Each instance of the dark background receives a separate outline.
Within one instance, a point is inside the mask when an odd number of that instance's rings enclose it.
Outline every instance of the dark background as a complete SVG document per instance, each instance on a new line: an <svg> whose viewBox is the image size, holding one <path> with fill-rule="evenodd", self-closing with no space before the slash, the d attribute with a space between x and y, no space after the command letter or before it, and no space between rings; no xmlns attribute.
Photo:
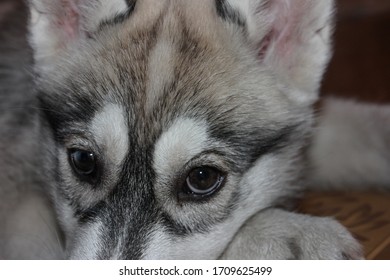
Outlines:
<svg viewBox="0 0 390 280"><path fill-rule="evenodd" d="M390 0L337 0L337 20L334 41L334 56L328 70L323 83L322 95L334 95L353 98L357 100L379 103L390 103Z"/></svg>

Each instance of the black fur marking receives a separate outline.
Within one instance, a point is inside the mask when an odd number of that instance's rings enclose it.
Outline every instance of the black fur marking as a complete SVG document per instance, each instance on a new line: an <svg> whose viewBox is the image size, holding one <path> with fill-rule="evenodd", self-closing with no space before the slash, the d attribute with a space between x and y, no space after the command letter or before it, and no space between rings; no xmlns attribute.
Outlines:
<svg viewBox="0 0 390 280"><path fill-rule="evenodd" d="M302 253L301 249L298 244L298 242L295 238L291 238L287 240L287 245L292 255L294 260L298 260L301 259L302 255Z"/></svg>
<svg viewBox="0 0 390 280"><path fill-rule="evenodd" d="M77 210L75 214L78 219L78 222L81 224L85 224L91 222L93 222L96 218L106 207L106 203L105 201L101 201L99 202L93 206L85 210Z"/></svg>
<svg viewBox="0 0 390 280"><path fill-rule="evenodd" d="M164 225L168 232L174 235L179 236L186 236L192 233L194 231L190 228L186 227L183 225L179 223L178 223L173 219L166 213L163 213L162 216L162 224Z"/></svg>
<svg viewBox="0 0 390 280"><path fill-rule="evenodd" d="M173 235L179 237L185 237L191 234L198 233L206 233L210 231L214 226L226 220L229 216L232 210L234 210L236 206L236 202L237 200L233 197L237 194L234 193L229 203L224 212L220 213L219 217L213 217L210 215L205 216L202 220L193 220L192 224L187 226L182 224L178 222L167 213L162 213L162 223L167 231Z"/></svg>
<svg viewBox="0 0 390 280"><path fill-rule="evenodd" d="M341 256L341 259L344 260L353 260L354 259L350 254L343 252Z"/></svg>
<svg viewBox="0 0 390 280"><path fill-rule="evenodd" d="M132 10L134 9L136 2L136 0L127 0L125 1L129 9Z"/></svg>
<svg viewBox="0 0 390 280"><path fill-rule="evenodd" d="M237 11L226 2L226 0L215 0L218 17L219 15L223 20L236 24L241 27L245 27L246 25L245 21L239 13L238 11Z"/></svg>
<svg viewBox="0 0 390 280"><path fill-rule="evenodd" d="M42 108L43 116L48 122L54 133L54 137L58 142L62 143L67 134L66 128L70 127L74 128L76 123L87 123L92 119L99 107L97 102L88 97L88 95L81 94L77 96L70 96L55 94L48 93L39 95L40 107ZM74 92L79 92L78 88L74 85ZM70 133L74 134L75 130ZM72 106L65 106L69 104Z"/></svg>
<svg viewBox="0 0 390 280"><path fill-rule="evenodd" d="M107 207L101 215L105 233L101 235L105 238L102 242L107 245L98 253L99 258L103 259L112 258L112 253L115 249L118 243L121 242L123 247L118 257L121 259L141 259L143 253L153 226L157 221L159 211L153 191L153 184L155 175L151 163L151 157L152 149L142 146L136 135L131 135L129 147L131 147L120 172L122 175L116 186L107 199Z"/></svg>
<svg viewBox="0 0 390 280"><path fill-rule="evenodd" d="M259 136L260 141L253 141L255 142L253 147L254 151L251 155L251 162L250 160L251 165L259 158L263 155L275 152L280 149L285 147L289 144L289 140L291 135L295 130L295 126L287 126L273 133L271 133L269 138L260 138Z"/></svg>
<svg viewBox="0 0 390 280"><path fill-rule="evenodd" d="M193 221L194 223L190 226L186 226L176 221L166 213L162 213L162 223L166 230L173 235L179 237L185 237L191 234L198 233L206 233L210 231L214 225L221 223L227 219L232 208L228 207L226 212L220 217L214 218L210 217L205 217L205 220L200 221Z"/></svg>
<svg viewBox="0 0 390 280"><path fill-rule="evenodd" d="M235 163L236 168L234 172L242 173L252 166L258 158L266 154L273 153L287 145L291 136L295 130L295 126L288 126L276 131L269 129L260 129L257 131L252 130L248 135L248 130L239 131L241 130L232 124L225 123L225 125L217 125L211 128L211 136L226 143L233 148L236 154L230 155Z"/></svg>

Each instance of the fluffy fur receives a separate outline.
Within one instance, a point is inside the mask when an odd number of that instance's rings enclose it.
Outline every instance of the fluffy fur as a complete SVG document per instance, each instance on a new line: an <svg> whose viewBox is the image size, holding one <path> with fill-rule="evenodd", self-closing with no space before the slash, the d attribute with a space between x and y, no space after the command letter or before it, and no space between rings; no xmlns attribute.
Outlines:
<svg viewBox="0 0 390 280"><path fill-rule="evenodd" d="M379 190L390 190L390 129L388 125L390 121L390 106L386 105L364 104L350 100L342 100L331 98L324 103L312 141L309 156L310 165L308 174L307 183L321 189L335 189L344 188L365 189L370 186Z"/></svg>
<svg viewBox="0 0 390 280"><path fill-rule="evenodd" d="M12 103L0 103L6 108L1 129L25 131L28 136L5 139L10 131L1 132L1 158L18 160L15 164L0 163L7 171L0 190L17 196L22 204L20 209L11 208L16 198L1 205L1 225L8 225L12 213L13 220L25 224L26 212L39 200L44 214L35 223L47 222L55 230L58 221L64 244L56 241L56 231L21 227L1 227L1 234L20 232L42 236L57 249L51 254L36 250L35 258L111 259L263 258L324 259L362 258L359 245L343 227L333 220L304 216L276 208L288 208L289 202L301 193L302 173L306 166L301 155L311 135L314 120L312 105L318 96L319 82L330 56L330 32L332 28L333 1L290 1L284 0L208 1L115 1L116 5L109 1L61 0L30 0L29 40L33 49L36 92L30 93L32 82L24 72L20 81L10 80L12 75L1 77L2 97L22 107L19 111L30 123L25 127L11 121L17 114L10 111ZM197 197L182 191L190 170L202 166L210 166L224 174L223 186L211 195ZM91 151L97 160L97 170L93 178L79 176L72 166L71 152L74 148ZM9 246L9 238L5 235L0 258L28 258L25 247ZM50 197L56 216L55 220L46 197ZM41 195L29 196L35 186ZM25 111L35 103L40 110ZM20 172L19 176L9 176L8 172ZM6 67L15 67L12 59ZM11 82L15 88L4 88ZM39 245L31 239L31 247Z"/></svg>

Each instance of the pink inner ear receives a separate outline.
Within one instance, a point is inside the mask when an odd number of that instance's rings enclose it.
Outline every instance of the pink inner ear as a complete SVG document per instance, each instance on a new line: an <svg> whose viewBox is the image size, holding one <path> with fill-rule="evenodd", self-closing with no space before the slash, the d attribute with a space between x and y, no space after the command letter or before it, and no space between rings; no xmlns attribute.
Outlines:
<svg viewBox="0 0 390 280"><path fill-rule="evenodd" d="M62 30L63 30L66 35L67 39L71 40L76 38L79 37L80 33L80 16L79 9L77 5L78 4L78 0L61 0L61 4L62 10L57 12L61 15L57 18L57 26Z"/></svg>
<svg viewBox="0 0 390 280"><path fill-rule="evenodd" d="M264 58L268 55L276 55L279 57L285 57L290 55L294 49L295 45L299 42L300 38L299 30L300 20L303 15L304 8L303 7L308 0L271 0L268 7L269 22L271 23L271 29L261 43L260 48L260 57Z"/></svg>

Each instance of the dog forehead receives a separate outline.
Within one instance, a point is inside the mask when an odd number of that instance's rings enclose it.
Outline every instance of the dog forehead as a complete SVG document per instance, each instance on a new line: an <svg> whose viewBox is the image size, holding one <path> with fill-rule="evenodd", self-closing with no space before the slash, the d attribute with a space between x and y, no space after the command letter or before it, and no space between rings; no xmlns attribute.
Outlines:
<svg viewBox="0 0 390 280"><path fill-rule="evenodd" d="M163 177L175 171L180 170L185 163L206 149L209 140L208 129L206 122L188 118L179 118L165 131L160 136L155 145L153 156L153 166L158 176Z"/></svg>
<svg viewBox="0 0 390 280"><path fill-rule="evenodd" d="M111 103L120 104L121 110L125 112L129 135L136 135L139 141L154 142L161 132L181 117L185 118L195 116L211 122L216 126L215 118L222 124L224 118L244 122L246 118L240 111L239 107L248 107L253 114L253 108L260 108L252 104L261 105L262 99L255 94L262 92L253 86L254 63L248 63L248 57L240 59L239 54L232 49L231 44L222 44L217 37L211 38L205 31L196 29L200 21L187 13L189 8L178 4L168 8L162 18L155 17L153 23L135 32L127 24L119 24L113 28L124 30L129 28L129 30L117 32L112 29L103 30L98 40L91 43L80 53L68 59L74 61L65 65L66 89L59 92L67 104L78 104L81 99L101 110L101 104ZM218 29L215 19L218 14L208 5L192 3L194 11L208 10L207 19L211 22L209 30ZM55 75L62 75L59 70ZM80 110L85 109L80 105Z"/></svg>

